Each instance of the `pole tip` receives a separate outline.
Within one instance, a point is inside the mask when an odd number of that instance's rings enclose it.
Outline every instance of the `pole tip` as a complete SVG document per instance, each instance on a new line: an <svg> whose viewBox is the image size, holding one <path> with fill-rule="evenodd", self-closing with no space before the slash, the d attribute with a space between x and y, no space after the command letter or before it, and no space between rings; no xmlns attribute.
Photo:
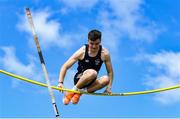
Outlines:
<svg viewBox="0 0 180 119"><path fill-rule="evenodd" d="M26 9L28 12L30 10L27 6Z"/></svg>
<svg viewBox="0 0 180 119"><path fill-rule="evenodd" d="M30 10L27 6L26 11L26 15L29 16L31 15Z"/></svg>

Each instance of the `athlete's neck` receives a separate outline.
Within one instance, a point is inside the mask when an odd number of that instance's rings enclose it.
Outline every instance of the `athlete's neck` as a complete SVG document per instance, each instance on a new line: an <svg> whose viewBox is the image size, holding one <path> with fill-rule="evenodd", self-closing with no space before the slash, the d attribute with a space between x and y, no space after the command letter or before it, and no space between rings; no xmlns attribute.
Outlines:
<svg viewBox="0 0 180 119"><path fill-rule="evenodd" d="M98 50L91 49L93 50L89 49L88 51L88 55L91 57L95 57L97 54L99 50L99 46L97 49Z"/></svg>

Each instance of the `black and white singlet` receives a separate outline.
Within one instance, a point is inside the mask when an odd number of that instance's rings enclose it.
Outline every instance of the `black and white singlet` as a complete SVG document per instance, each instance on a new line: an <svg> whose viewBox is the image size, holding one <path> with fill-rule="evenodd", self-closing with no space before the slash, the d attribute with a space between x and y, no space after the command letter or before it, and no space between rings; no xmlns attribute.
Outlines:
<svg viewBox="0 0 180 119"><path fill-rule="evenodd" d="M83 59L82 60L78 60L78 69L77 67L78 72L76 74L74 78L75 80L75 85L77 82L77 77L78 75L83 73L85 70L90 69L94 69L98 73L101 67L103 62L101 58L101 55L102 47L100 44L99 50L96 56L94 57L90 57L88 54L88 48L89 50L88 46L89 48L88 44L85 44L85 54Z"/></svg>

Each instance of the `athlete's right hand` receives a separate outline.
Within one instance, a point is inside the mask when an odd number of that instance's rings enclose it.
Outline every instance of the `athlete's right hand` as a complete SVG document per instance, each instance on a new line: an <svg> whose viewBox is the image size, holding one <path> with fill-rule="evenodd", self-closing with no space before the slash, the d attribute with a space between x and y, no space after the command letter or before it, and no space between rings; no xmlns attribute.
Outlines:
<svg viewBox="0 0 180 119"><path fill-rule="evenodd" d="M64 87L63 83L59 82L58 85L59 88L64 88ZM61 91L60 89L59 91L63 93L62 89Z"/></svg>

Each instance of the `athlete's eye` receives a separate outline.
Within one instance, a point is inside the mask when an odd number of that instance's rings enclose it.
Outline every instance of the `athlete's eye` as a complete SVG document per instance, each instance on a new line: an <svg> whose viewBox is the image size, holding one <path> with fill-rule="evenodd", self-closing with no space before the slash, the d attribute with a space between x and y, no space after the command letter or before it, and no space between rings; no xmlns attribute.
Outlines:
<svg viewBox="0 0 180 119"><path fill-rule="evenodd" d="M89 43L92 45L94 45L94 43Z"/></svg>

